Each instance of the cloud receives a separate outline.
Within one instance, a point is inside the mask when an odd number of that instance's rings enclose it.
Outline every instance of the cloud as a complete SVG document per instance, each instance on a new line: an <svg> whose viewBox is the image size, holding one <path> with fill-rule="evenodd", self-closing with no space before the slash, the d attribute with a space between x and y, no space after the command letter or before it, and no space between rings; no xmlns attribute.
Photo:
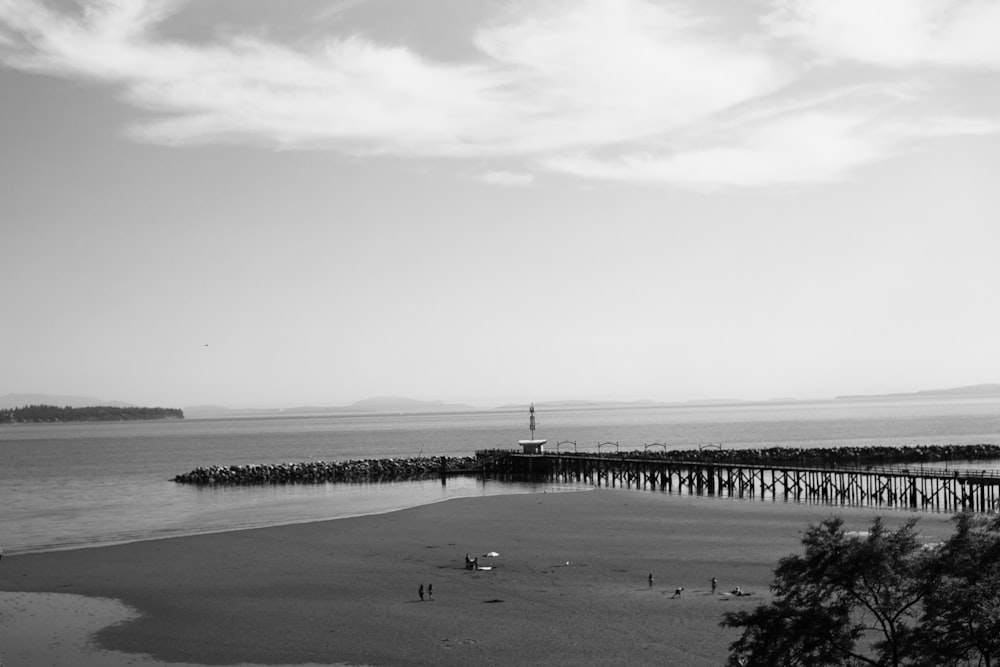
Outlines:
<svg viewBox="0 0 1000 667"><path fill-rule="evenodd" d="M315 52L303 53L253 39L232 40L224 54L196 54L202 62L190 75L137 79L128 89L128 97L141 106L175 115L136 128L135 135L146 140L172 144L205 141L257 141L286 148L338 148L347 152L458 156L478 153L474 138L480 125L492 122L504 104L491 92L494 76L477 66L431 66L408 49L380 47L358 36L328 42Z"/></svg>
<svg viewBox="0 0 1000 667"><path fill-rule="evenodd" d="M493 63L512 76L517 96L523 106L508 145L534 151L615 144L657 135L775 90L787 80L784 68L750 46L738 47L709 31L704 21L668 9L663 5L638 1L592 0L587 2L569 1L535 3L534 10L478 32L474 41Z"/></svg>
<svg viewBox="0 0 1000 667"><path fill-rule="evenodd" d="M585 156L551 158L545 162L549 168L587 178L626 181L660 182L699 188L712 188L725 186L752 187L794 183L828 182L841 179L846 171L882 157L887 148L863 132L863 118L821 113L803 113L760 124L743 131L738 139L722 145L712 145L674 152L628 154L609 159L597 159Z"/></svg>
<svg viewBox="0 0 1000 667"><path fill-rule="evenodd" d="M311 48L298 50L250 36L220 37L214 45L202 46L158 39L152 30L165 15L168 2L108 0L92 4L81 18L55 13L30 0L1 0L0 21L21 38L20 47L5 56L6 61L22 69L101 80L121 86L125 100L159 115L133 129L134 137L173 145L211 141L248 141L289 148L335 148L355 152L410 154L459 155L478 152L473 139L482 125L491 123L504 111L505 101L491 91L498 85L496 74L480 66L431 64L404 47L383 47L358 36L332 38Z"/></svg>
<svg viewBox="0 0 1000 667"><path fill-rule="evenodd" d="M491 171L481 175L480 180L488 184L492 185L520 187L531 185L535 179L534 174L528 173L515 173L507 171Z"/></svg>
<svg viewBox="0 0 1000 667"><path fill-rule="evenodd" d="M545 158L544 165L551 170L585 178L627 182L662 183L703 190L731 187L750 188L790 184L823 183L844 180L856 169L895 156L930 138L982 135L1000 132L1000 122L985 118L936 115L928 108L919 86L862 85L804 98L782 98L746 107L737 112L684 133L677 133L671 143L655 150L624 152L609 156L582 152Z"/></svg>
<svg viewBox="0 0 1000 667"><path fill-rule="evenodd" d="M104 0L84 5L79 15L51 11L43 4L30 0L0 0L0 27L7 35L8 43L15 46L4 54L6 61L20 68L59 75L82 76L120 83L134 76L155 76L167 67L162 58L166 54L157 49L146 52L142 39L149 29L171 14L178 3L167 0Z"/></svg>
<svg viewBox="0 0 1000 667"><path fill-rule="evenodd" d="M775 0L771 13L762 22L773 36L792 41L822 57L834 60L847 59L889 67L905 67L922 63L996 69L1000 63L1000 4L991 0L848 0Z"/></svg>
<svg viewBox="0 0 1000 667"><path fill-rule="evenodd" d="M858 0L775 0L759 23L741 27L705 14L699 3L669 5L645 0L544 0L514 4L488 18L468 38L478 54L458 63L430 59L403 44L384 44L357 32L329 33L320 41L285 44L258 34L227 32L198 43L170 33L169 19L186 11L196 17L198 6L177 0L88 0L79 11L55 11L35 0L0 0L0 59L10 66L39 73L101 81L145 113L129 133L139 141L175 145L215 142L249 143L268 147L421 158L484 159L518 156L542 168L588 178L655 182L698 187L746 187L838 180L867 163L888 158L923 138L996 131L995 125L959 108L934 108L939 89L909 90L895 106L873 98L862 104L842 104L858 88L844 72L812 85L820 89L804 103L790 92L810 82L813 65L801 60L805 48L828 68L845 61L901 69L925 63L990 69L1000 63L994 40L1000 9L979 0L880 0L877 6ZM496 170L481 177L492 184L524 184L527 176ZM352 1L336 4L333 27L344 32L350 24ZM891 80L885 90L903 90Z"/></svg>
<svg viewBox="0 0 1000 667"><path fill-rule="evenodd" d="M325 5L324 7L313 14L312 20L316 22L322 22L338 20L355 8L365 4L368 0L336 0Z"/></svg>
<svg viewBox="0 0 1000 667"><path fill-rule="evenodd" d="M7 59L21 67L58 74L87 76L121 84L127 99L142 107L172 116L135 129L138 138L172 144L203 141L256 140L285 147L328 148L408 155L509 155L639 140L750 98L778 85L775 68L760 55L735 49L722 41L700 38L690 25L657 6L640 1L540 2L536 11L515 15L473 36L487 58L481 62L454 65L428 61L403 46L385 47L358 36L333 37L309 50L296 50L248 36L225 37L209 47L159 40L151 31L172 5L166 2L107 0L92 5L81 19L53 13L30 0L6 0L2 20L24 36L27 48Z"/></svg>

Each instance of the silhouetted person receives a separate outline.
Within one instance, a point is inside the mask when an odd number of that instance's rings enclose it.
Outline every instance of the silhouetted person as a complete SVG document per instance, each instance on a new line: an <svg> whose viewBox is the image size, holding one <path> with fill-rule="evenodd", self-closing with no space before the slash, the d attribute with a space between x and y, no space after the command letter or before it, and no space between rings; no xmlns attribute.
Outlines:
<svg viewBox="0 0 1000 667"><path fill-rule="evenodd" d="M654 580L653 575L650 573L648 576L648 584L650 589L652 589Z"/></svg>
<svg viewBox="0 0 1000 667"><path fill-rule="evenodd" d="M433 586L432 584L428 584L427 593L428 591L428 596L430 601L433 601Z"/></svg>
<svg viewBox="0 0 1000 667"><path fill-rule="evenodd" d="M712 594L716 594L717 584L717 580L714 576L711 580L711 590Z"/></svg>
<svg viewBox="0 0 1000 667"><path fill-rule="evenodd" d="M418 593L420 600L423 601L424 599L424 588L423 583L419 585Z"/></svg>

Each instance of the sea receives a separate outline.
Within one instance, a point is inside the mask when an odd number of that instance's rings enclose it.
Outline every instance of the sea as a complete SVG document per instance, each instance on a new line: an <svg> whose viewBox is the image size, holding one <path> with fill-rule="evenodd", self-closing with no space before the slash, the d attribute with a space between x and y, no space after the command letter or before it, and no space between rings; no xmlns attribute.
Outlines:
<svg viewBox="0 0 1000 667"><path fill-rule="evenodd" d="M580 490L584 486L544 483L510 483L461 477L416 482L275 485L240 487L199 487L172 482L174 476L202 466L433 456L467 456L480 449L516 448L518 440L530 437L526 408L443 413L303 414L133 422L0 425L0 547L8 554L92 547L143 540L375 514L457 498L491 495ZM755 403L538 408L536 438L548 439L548 451L621 451L665 449L796 447L838 447L965 444L1000 444L1000 396L962 398L802 401ZM1000 461L947 462L939 465L1000 471Z"/></svg>

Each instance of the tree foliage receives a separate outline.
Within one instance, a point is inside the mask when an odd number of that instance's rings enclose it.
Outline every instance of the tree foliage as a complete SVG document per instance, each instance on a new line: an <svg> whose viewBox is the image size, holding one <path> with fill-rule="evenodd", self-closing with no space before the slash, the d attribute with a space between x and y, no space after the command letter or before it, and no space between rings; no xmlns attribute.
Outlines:
<svg viewBox="0 0 1000 667"><path fill-rule="evenodd" d="M802 538L803 554L786 556L779 562L771 587L774 600L753 610L726 613L721 625L744 630L730 646L729 666L852 667L867 665L878 667L991 667L1000 664L1000 518L963 514L956 517L956 533L935 548L922 545L913 519L890 531L881 518L874 519L866 535L848 534L842 519L834 517L810 526Z"/></svg>
<svg viewBox="0 0 1000 667"><path fill-rule="evenodd" d="M941 575L939 583L931 592L924 606L919 646L924 661L916 664L928 667L955 667L967 665L986 667L1000 664L1000 515L986 516L967 513L956 516L956 531L942 546L938 554L941 562Z"/></svg>
<svg viewBox="0 0 1000 667"><path fill-rule="evenodd" d="M0 423L26 423L120 421L150 420L159 419L181 419L185 416L180 409L163 408L100 406L75 408L46 405L31 405L7 410L0 410Z"/></svg>

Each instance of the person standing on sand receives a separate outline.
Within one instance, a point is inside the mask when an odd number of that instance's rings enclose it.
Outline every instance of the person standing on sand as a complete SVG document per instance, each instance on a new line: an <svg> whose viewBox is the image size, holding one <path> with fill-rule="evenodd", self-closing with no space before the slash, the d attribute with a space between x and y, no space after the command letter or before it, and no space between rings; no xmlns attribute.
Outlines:
<svg viewBox="0 0 1000 667"><path fill-rule="evenodd" d="M428 591L428 596L430 601L433 601L433 586L432 584L428 584L427 593Z"/></svg>
<svg viewBox="0 0 1000 667"><path fill-rule="evenodd" d="M648 585L650 589L652 589L654 580L652 573L651 572L648 576Z"/></svg>
<svg viewBox="0 0 1000 667"><path fill-rule="evenodd" d="M424 588L423 584L420 584L419 587L418 592L419 598L422 602L424 599Z"/></svg>
<svg viewBox="0 0 1000 667"><path fill-rule="evenodd" d="M717 584L717 580L714 576L711 580L711 590L712 594L716 594Z"/></svg>

